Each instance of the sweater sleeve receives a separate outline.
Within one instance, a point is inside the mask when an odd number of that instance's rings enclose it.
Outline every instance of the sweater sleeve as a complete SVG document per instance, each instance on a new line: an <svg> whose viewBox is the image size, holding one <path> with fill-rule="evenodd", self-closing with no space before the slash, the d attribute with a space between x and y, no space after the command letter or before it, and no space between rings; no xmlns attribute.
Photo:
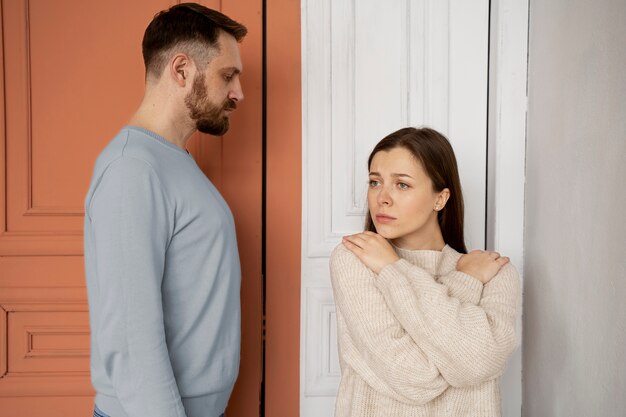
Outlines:
<svg viewBox="0 0 626 417"><path fill-rule="evenodd" d="M439 283L447 287L449 296L453 298L457 298L461 302L466 303L470 303L477 305L480 301L483 289L483 285L481 281L476 278L462 272L454 270L439 278Z"/></svg>
<svg viewBox="0 0 626 417"><path fill-rule="evenodd" d="M341 244L334 250L330 260L331 277L336 307L345 323L347 330L357 352L342 347L340 351L347 363L351 364L356 372L367 381L375 380L382 383L385 389L378 389L381 393L411 404L422 405L439 396L449 385L442 377L435 365L424 353L396 319L388 308L382 295L375 285L375 276L346 248ZM363 363L367 366L358 366Z"/></svg>
<svg viewBox="0 0 626 417"><path fill-rule="evenodd" d="M437 366L442 375L451 386L458 387L475 385L498 376L502 373L507 359L517 346L515 330L516 315L519 292L519 280L516 270L508 263L491 281L484 286L480 300L477 304L462 301L449 295L447 287L436 282L426 271L402 259L392 264L388 265L381 270L376 283L394 314L414 339L419 341L426 354Z"/></svg>
<svg viewBox="0 0 626 417"><path fill-rule="evenodd" d="M135 158L123 157L111 163L100 181L88 208L95 247L95 264L98 290L97 307L97 347L117 397L129 417L185 417L185 412L169 358L165 335L161 288L164 273L165 255L172 232L171 209L154 170L146 163Z"/></svg>

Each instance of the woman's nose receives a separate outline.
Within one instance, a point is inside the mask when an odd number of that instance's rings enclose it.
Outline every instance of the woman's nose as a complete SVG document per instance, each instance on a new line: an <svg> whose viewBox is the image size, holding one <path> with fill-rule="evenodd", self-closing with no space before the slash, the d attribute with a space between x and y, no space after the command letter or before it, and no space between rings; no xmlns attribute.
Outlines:
<svg viewBox="0 0 626 417"><path fill-rule="evenodd" d="M381 205L387 205L385 206L391 205L391 198L390 194L386 188L382 187L378 195L378 204Z"/></svg>

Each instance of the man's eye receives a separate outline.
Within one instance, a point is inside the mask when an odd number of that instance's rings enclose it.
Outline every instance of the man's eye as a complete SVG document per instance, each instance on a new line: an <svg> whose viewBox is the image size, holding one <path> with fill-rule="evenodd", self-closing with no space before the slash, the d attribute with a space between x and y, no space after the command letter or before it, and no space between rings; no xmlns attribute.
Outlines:
<svg viewBox="0 0 626 417"><path fill-rule="evenodd" d="M233 78L233 75L231 74L226 74L228 75L224 75L224 79L226 82L230 82Z"/></svg>

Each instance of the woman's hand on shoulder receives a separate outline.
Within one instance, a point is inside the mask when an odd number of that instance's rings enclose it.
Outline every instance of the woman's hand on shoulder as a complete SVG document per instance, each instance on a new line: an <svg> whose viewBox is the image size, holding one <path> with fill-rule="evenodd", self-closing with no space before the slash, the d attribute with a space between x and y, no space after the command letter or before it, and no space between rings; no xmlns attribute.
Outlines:
<svg viewBox="0 0 626 417"><path fill-rule="evenodd" d="M347 236L344 237L342 241L343 245L359 258L362 263L368 268L377 274L387 265L400 259L393 249L390 243L384 238L378 234L366 230L365 232Z"/></svg>
<svg viewBox="0 0 626 417"><path fill-rule="evenodd" d="M457 270L472 276L478 279L484 284L488 282L499 272L501 268L509 262L509 258L500 256L499 252L489 251L475 250L461 256L457 263Z"/></svg>

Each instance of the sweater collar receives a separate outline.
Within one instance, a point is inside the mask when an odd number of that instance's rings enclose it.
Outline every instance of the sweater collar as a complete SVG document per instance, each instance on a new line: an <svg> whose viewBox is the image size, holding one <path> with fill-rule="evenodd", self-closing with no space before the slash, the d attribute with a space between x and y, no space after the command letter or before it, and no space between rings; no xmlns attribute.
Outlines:
<svg viewBox="0 0 626 417"><path fill-rule="evenodd" d="M432 275L444 275L456 269L456 265L458 260L461 255L448 245L445 245L442 251L430 250L414 250L404 249L394 246L393 247L396 252L401 258L406 260L412 264L417 266L425 270Z"/></svg>

